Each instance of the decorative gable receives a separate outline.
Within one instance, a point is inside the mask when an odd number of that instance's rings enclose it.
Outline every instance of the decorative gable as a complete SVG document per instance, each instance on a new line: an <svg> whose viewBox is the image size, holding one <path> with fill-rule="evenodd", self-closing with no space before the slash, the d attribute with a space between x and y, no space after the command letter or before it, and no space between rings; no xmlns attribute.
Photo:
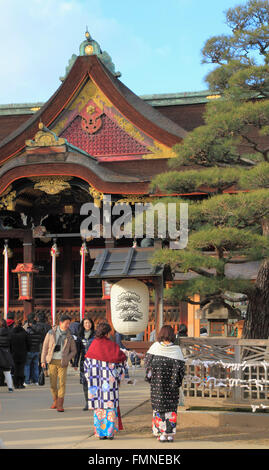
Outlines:
<svg viewBox="0 0 269 470"><path fill-rule="evenodd" d="M64 109L56 123L52 128L53 132L65 139L71 144L95 157L99 160L104 161L126 160L148 158L152 155L153 158L166 158L172 154L171 148L164 145L158 142L137 127L125 117L93 81L88 78L85 84L81 87L73 101Z"/></svg>
<svg viewBox="0 0 269 470"><path fill-rule="evenodd" d="M105 114L102 114L98 117L96 125L92 124L88 126L84 118L80 115L77 116L61 135L63 137L71 144L85 151L91 155L100 159L103 157L112 157L108 160L116 159L114 157L119 157L124 158L141 156L150 152L145 145L143 145L137 141L123 130Z"/></svg>

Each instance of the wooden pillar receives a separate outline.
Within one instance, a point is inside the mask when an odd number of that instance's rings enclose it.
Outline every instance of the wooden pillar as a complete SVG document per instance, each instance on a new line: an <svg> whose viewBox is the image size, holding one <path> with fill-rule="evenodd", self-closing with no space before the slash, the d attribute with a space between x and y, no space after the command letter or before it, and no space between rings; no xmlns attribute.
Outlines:
<svg viewBox="0 0 269 470"><path fill-rule="evenodd" d="M155 288L155 327L156 339L159 332L163 325L163 279L162 277L158 277L154 282Z"/></svg>
<svg viewBox="0 0 269 470"><path fill-rule="evenodd" d="M114 237L110 237L112 238L106 238L105 241L105 248L109 249L110 248L114 248L115 246L115 241Z"/></svg>
<svg viewBox="0 0 269 470"><path fill-rule="evenodd" d="M115 332L112 322L111 317L111 310L110 299L105 299L106 313L106 320L109 325L110 325L112 329L110 333L110 336L114 336Z"/></svg>
<svg viewBox="0 0 269 470"><path fill-rule="evenodd" d="M179 322L186 325L187 328L188 326L188 306L187 302L181 302L183 301L179 302L179 314L180 312L179 318Z"/></svg>
<svg viewBox="0 0 269 470"><path fill-rule="evenodd" d="M188 336L191 337L199 337L200 335L200 319L197 314L196 312L200 309L200 305L193 305L189 303L188 304ZM192 300L196 302L199 301L199 295L195 294L192 299Z"/></svg>
<svg viewBox="0 0 269 470"><path fill-rule="evenodd" d="M34 241L31 230L26 230L24 234L23 241L23 262L26 263L34 263L35 258L34 254ZM34 297L30 300L25 300L23 301L24 313L24 320L26 320L29 314L34 312ZM33 296L34 294L34 289L33 291Z"/></svg>

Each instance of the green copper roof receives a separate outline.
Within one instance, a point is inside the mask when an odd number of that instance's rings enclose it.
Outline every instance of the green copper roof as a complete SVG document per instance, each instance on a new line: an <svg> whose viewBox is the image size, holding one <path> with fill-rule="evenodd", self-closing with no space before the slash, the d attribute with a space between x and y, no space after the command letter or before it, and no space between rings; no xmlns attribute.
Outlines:
<svg viewBox="0 0 269 470"><path fill-rule="evenodd" d="M210 102L211 100L220 98L220 95L218 93L209 91L208 89L203 91L193 92L174 93L166 94L162 94L144 95L140 96L143 100L147 102L153 106L160 106L181 105L198 104Z"/></svg>
<svg viewBox="0 0 269 470"><path fill-rule="evenodd" d="M27 114L32 115L42 107L44 103L43 102L40 102L36 103L32 103L12 104L6 104L0 105L0 115L16 115Z"/></svg>
<svg viewBox="0 0 269 470"><path fill-rule="evenodd" d="M197 92L188 92L180 93L162 94L142 95L139 97L149 104L153 106L167 106L182 105L201 104L206 103L212 100L220 97L220 95L213 93L208 90ZM42 107L44 103L39 102L37 103L13 104L8 104L0 105L0 115L34 114L38 110Z"/></svg>

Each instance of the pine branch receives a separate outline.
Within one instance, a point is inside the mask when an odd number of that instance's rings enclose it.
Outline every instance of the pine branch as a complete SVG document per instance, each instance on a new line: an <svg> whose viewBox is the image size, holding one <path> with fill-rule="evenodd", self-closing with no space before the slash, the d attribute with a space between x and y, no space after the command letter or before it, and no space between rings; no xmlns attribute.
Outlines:
<svg viewBox="0 0 269 470"><path fill-rule="evenodd" d="M209 272L201 268L190 268L189 270L190 272L194 272L205 277L210 278L214 278L215 276L215 274Z"/></svg>

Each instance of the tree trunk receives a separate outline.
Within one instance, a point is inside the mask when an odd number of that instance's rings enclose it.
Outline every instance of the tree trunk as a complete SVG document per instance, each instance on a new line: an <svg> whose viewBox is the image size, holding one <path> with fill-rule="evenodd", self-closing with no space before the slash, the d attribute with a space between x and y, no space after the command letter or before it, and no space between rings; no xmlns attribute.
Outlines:
<svg viewBox="0 0 269 470"><path fill-rule="evenodd" d="M250 298L247 310L246 319L244 323L243 334L243 338L248 339L269 339L269 259L265 259L262 263L260 267L255 285L255 289L253 294Z"/></svg>
<svg viewBox="0 0 269 470"><path fill-rule="evenodd" d="M262 220L262 231L264 236L269 236L269 218L267 217Z"/></svg>

